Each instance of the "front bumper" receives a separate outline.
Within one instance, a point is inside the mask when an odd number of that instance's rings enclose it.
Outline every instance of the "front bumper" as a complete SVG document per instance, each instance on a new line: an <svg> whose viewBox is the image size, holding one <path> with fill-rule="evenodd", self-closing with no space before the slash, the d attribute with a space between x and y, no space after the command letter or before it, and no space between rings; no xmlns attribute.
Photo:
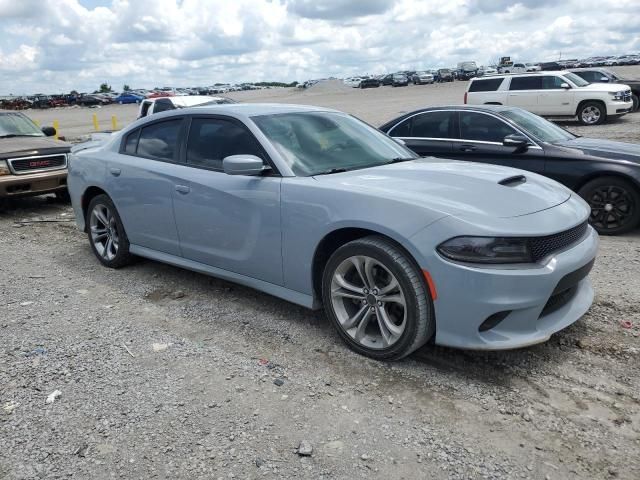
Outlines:
<svg viewBox="0 0 640 480"><path fill-rule="evenodd" d="M586 276L596 256L599 240L595 230L588 226L588 232L582 240L565 250L554 254L541 265L502 267L480 267L458 264L445 259L436 254L430 263L430 273L435 282L438 296L434 304L436 315L436 344L460 348L482 350L494 350L520 348L546 341L554 333L572 324L587 312L593 300L594 293L590 281ZM503 318L497 325L484 331L487 319L496 315Z"/></svg>
<svg viewBox="0 0 640 480"><path fill-rule="evenodd" d="M607 115L611 116L620 115L631 112L633 106L633 102L631 101L626 102L622 101L613 101L607 103Z"/></svg>
<svg viewBox="0 0 640 480"><path fill-rule="evenodd" d="M39 195L49 193L66 190L67 184L67 169L54 170L32 174L12 175L6 175L0 176L0 198L18 197Z"/></svg>

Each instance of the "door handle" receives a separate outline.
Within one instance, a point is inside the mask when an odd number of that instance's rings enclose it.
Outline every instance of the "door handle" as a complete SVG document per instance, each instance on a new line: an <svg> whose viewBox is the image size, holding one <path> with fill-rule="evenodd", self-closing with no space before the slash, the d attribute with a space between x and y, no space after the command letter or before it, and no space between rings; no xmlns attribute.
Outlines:
<svg viewBox="0 0 640 480"><path fill-rule="evenodd" d="M460 146L459 150L465 152L472 152L477 150L477 147L476 147L472 145L463 145L461 146Z"/></svg>
<svg viewBox="0 0 640 480"><path fill-rule="evenodd" d="M117 168L110 168L110 171L111 175L116 176L120 176L121 172L121 169Z"/></svg>
<svg viewBox="0 0 640 480"><path fill-rule="evenodd" d="M181 185L177 185L176 184L175 189L178 193L185 194L191 193L190 192L190 188L189 186Z"/></svg>

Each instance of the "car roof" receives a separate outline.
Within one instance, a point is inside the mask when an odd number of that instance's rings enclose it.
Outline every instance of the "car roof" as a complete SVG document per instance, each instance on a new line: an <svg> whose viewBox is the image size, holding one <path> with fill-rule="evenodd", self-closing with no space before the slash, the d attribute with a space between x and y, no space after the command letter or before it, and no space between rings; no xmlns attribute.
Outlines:
<svg viewBox="0 0 640 480"><path fill-rule="evenodd" d="M409 112L388 121L378 128L385 131L405 119L420 113L424 113L432 111L445 110L462 110L480 112L502 113L500 112L519 110L515 107L502 105L443 105L441 106L437 106L427 107Z"/></svg>
<svg viewBox="0 0 640 480"><path fill-rule="evenodd" d="M568 70L554 70L552 71L540 71L532 72L512 73L508 73L493 75L489 77L475 77L471 79L471 82L481 80L485 78L499 78L529 76L555 75L560 75L570 73Z"/></svg>
<svg viewBox="0 0 640 480"><path fill-rule="evenodd" d="M342 113L335 110L327 108L307 105L267 103L263 104L259 103L241 103L236 104L205 105L193 107L193 111L197 111L198 113L229 114L249 117L263 115L269 115L289 113L316 112L331 112ZM183 109L181 113L186 113Z"/></svg>

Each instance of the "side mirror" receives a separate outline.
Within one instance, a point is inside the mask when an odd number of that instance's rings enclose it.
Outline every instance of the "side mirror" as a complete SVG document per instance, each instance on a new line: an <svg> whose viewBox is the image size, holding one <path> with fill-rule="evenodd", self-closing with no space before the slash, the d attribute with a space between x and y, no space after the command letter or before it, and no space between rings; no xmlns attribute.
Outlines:
<svg viewBox="0 0 640 480"><path fill-rule="evenodd" d="M528 139L521 135L516 134L512 134L507 136L503 138L503 146L508 147L513 147L517 150L525 149L528 147L529 143Z"/></svg>
<svg viewBox="0 0 640 480"><path fill-rule="evenodd" d="M44 134L48 137L54 136L56 133L56 129L52 127L44 127L41 129Z"/></svg>
<svg viewBox="0 0 640 480"><path fill-rule="evenodd" d="M610 79L608 77L604 76L603 75L600 79L601 82L605 82L605 83L610 81Z"/></svg>
<svg viewBox="0 0 640 480"><path fill-rule="evenodd" d="M560 87L564 89L569 89L571 88L569 84L567 83L561 83Z"/></svg>
<svg viewBox="0 0 640 480"><path fill-rule="evenodd" d="M263 172L270 169L270 167L265 166L263 160L255 155L242 154L240 155L234 155L223 158L223 168L225 173L229 175L257 176L263 174Z"/></svg>

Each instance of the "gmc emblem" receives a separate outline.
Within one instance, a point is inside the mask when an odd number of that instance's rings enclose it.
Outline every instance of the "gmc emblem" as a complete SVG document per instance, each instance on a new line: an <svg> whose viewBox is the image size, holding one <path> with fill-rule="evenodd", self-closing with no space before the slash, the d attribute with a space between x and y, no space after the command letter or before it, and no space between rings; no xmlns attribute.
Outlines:
<svg viewBox="0 0 640 480"><path fill-rule="evenodd" d="M46 167L50 166L50 161L48 160L39 160L37 161L33 161L29 162L29 167L31 168Z"/></svg>

